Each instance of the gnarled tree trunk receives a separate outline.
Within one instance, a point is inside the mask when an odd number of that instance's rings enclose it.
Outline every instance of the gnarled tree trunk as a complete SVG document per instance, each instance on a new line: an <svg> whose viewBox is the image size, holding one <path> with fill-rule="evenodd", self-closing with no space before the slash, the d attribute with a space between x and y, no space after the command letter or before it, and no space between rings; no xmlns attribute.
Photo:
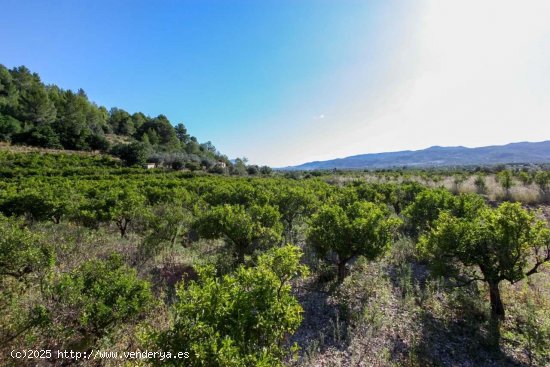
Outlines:
<svg viewBox="0 0 550 367"><path fill-rule="evenodd" d="M338 265L338 270L337 277L338 283L342 283L345 278L347 274L346 264L349 259L342 259L340 258L339 257L337 267Z"/></svg>
<svg viewBox="0 0 550 367"><path fill-rule="evenodd" d="M504 320L505 316L505 312L500 293L498 281L488 281L489 287L491 309L490 332L493 346L498 349L500 345L500 340L501 336L500 331L500 323Z"/></svg>
<svg viewBox="0 0 550 367"><path fill-rule="evenodd" d="M502 321L505 317L505 312L500 293L499 286L499 282L493 281L488 282L489 286L490 299L491 307L491 314L493 318Z"/></svg>

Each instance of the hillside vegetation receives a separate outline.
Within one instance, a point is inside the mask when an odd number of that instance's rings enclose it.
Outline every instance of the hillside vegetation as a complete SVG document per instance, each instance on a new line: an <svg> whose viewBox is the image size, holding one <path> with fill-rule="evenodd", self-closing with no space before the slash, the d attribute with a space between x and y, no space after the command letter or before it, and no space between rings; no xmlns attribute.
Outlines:
<svg viewBox="0 0 550 367"><path fill-rule="evenodd" d="M124 166L110 156L56 153L0 151L0 365L66 365L297 366L542 366L550 364L550 273L550 233L544 200L550 175L539 168L532 171L462 172L466 179L493 176L504 194L490 199L479 180L479 193L461 193L462 181L457 181L456 191L443 184L460 173L430 172L311 173L307 177L268 173L245 177ZM69 350L80 352L152 350L188 354L186 358L134 360L101 358L100 353L89 359L54 354L14 360L11 350L41 350ZM512 196L514 187L534 184L542 196L528 206Z"/></svg>
<svg viewBox="0 0 550 367"><path fill-rule="evenodd" d="M0 64L0 141L46 148L86 151L97 151L108 152L121 158L129 165L142 164L147 161L179 169L185 167L192 170L208 169L220 172L232 164L227 157L220 153L211 142L199 143L195 137L189 134L185 126L181 122L174 127L165 115L148 116L141 112L130 113L120 108L114 107L109 110L90 101L83 88L77 91L65 90L56 85L45 85L41 80L39 75L22 66L9 69ZM219 168L219 161L224 163Z"/></svg>

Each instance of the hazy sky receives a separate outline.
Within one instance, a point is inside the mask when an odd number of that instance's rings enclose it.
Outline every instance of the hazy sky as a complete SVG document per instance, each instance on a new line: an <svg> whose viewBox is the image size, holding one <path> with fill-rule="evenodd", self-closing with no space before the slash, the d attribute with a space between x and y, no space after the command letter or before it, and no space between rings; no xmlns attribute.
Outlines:
<svg viewBox="0 0 550 367"><path fill-rule="evenodd" d="M454 145L475 146L550 139L550 0L308 0L211 1L207 0L48 1L0 0L0 63L9 67L24 65L39 73L44 81L70 89L84 88L92 100L107 107L118 106L131 112L140 111L150 115L166 114L173 123L183 122L200 141L210 140L228 157L247 156L251 162L279 166L364 153L424 148L433 145Z"/></svg>

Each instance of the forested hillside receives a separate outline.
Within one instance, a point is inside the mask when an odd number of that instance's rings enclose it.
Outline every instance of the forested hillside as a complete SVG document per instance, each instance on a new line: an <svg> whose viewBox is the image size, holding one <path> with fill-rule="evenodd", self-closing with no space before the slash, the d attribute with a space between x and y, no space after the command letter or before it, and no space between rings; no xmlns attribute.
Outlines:
<svg viewBox="0 0 550 367"><path fill-rule="evenodd" d="M45 85L41 80L39 75L22 66L9 69L0 64L0 141L49 148L109 152L122 158L128 165L139 164L149 161L169 167L180 168L186 167L193 170L204 168L220 172L231 163L227 157L218 152L211 142L199 143L195 137L189 134L185 126L181 122L174 127L165 115L150 117L141 112L128 112L120 108L114 107L109 110L90 101L83 88L77 91L65 90L56 85ZM223 162L222 167L215 167L219 162Z"/></svg>

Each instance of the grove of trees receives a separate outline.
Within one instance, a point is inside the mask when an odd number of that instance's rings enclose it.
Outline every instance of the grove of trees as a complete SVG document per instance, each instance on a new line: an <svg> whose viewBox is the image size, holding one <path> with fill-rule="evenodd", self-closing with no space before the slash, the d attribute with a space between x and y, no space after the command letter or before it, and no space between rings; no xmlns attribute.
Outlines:
<svg viewBox="0 0 550 367"><path fill-rule="evenodd" d="M431 188L413 181L371 183L358 179L341 182L331 176L285 177L285 173L255 174L249 177L127 167L109 156L52 153L19 153L0 150L0 346L2 363L13 363L5 351L17 349L63 349L85 351L104 349L132 350L143 349L190 353L188 360L151 360L143 363L195 366L273 366L304 363L306 346L300 336L300 326L319 316L308 303L308 298L337 299L351 288L354 293L340 308L350 331L356 318L368 319L370 331L396 308L386 308L388 314L375 314L369 306L356 311L349 305L359 299L362 303L383 295L385 302L399 297L378 287L382 284L409 284L406 262L426 271L426 279L407 286L406 291L419 294L416 303L427 302L428 284L437 284L437 297L444 298L449 288L464 288L482 304L481 309L488 311L465 325L484 329L489 321L496 327L490 331L497 339L496 348L508 342L517 310L516 287L503 291L504 284L526 284L545 272L550 258L550 231L543 213L509 201L495 203L478 194L454 194L443 188ZM536 309L538 323L530 316L518 326L540 366L548 361L544 346L550 339L541 325L546 325L541 309ZM118 129L131 131L127 116L117 111ZM176 139L190 140L183 126L178 127ZM545 191L547 187L542 173L533 176ZM77 363L51 357L48 364ZM47 102L40 114L42 123L47 123ZM388 275L361 280L383 269ZM342 330L337 322L333 327L334 341ZM407 305L411 312L424 306ZM150 131L139 126L135 131ZM407 256L395 255L408 250Z"/></svg>

